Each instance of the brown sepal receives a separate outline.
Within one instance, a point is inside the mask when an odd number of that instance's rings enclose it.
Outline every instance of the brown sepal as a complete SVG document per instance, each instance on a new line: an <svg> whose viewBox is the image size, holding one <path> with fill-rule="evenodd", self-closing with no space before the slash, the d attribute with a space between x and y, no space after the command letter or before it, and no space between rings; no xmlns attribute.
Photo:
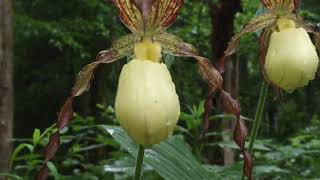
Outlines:
<svg viewBox="0 0 320 180"><path fill-rule="evenodd" d="M119 11L119 15L121 20L126 27L131 30L131 32L138 34L143 32L143 20L140 12L138 9L131 0L113 0L111 1L115 4Z"/></svg>
<svg viewBox="0 0 320 180"><path fill-rule="evenodd" d="M162 32L173 24L177 17L180 9L182 6L184 2L184 0L156 0L153 5L151 9L151 11L149 15L147 25L148 23L148 31L155 32L157 33Z"/></svg>
<svg viewBox="0 0 320 180"><path fill-rule="evenodd" d="M48 145L46 146L45 153L45 162L47 162L53 158L57 151L60 145L60 135L58 130L57 132L56 132L50 136Z"/></svg>
<svg viewBox="0 0 320 180"><path fill-rule="evenodd" d="M234 131L234 140L240 148L240 149L244 149L245 147L245 143L246 137L248 133L247 128L244 122L244 121L239 118L236 123L236 125Z"/></svg>
<svg viewBox="0 0 320 180"><path fill-rule="evenodd" d="M131 0L131 1L136 7L140 12L142 16L144 24L145 27L147 25L147 21L149 16L149 12L150 12L152 7L156 0Z"/></svg>
<svg viewBox="0 0 320 180"><path fill-rule="evenodd" d="M298 2L295 2L298 0L262 0L262 4L268 9L276 13L280 13L278 12L285 13L292 13L295 9Z"/></svg>

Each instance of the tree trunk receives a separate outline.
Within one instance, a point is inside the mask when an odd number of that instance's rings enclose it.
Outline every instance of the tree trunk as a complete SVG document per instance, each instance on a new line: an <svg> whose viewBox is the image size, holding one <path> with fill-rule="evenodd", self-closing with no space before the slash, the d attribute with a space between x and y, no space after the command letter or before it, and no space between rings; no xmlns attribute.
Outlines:
<svg viewBox="0 0 320 180"><path fill-rule="evenodd" d="M9 165L12 147L11 141L12 137L12 132L13 110L13 97L12 66L11 57L12 59L11 50L12 43L11 26L11 0L0 0L0 172L9 172Z"/></svg>
<svg viewBox="0 0 320 180"><path fill-rule="evenodd" d="M241 11L241 0L221 0L216 4L212 4L214 3L209 4L211 19L212 17L212 25L213 29L211 43L215 61L218 60L224 56L224 52L227 46L229 41L234 34L234 22L235 16L237 12ZM237 89L239 88L234 85L239 81L233 78L234 74L235 64L237 68L238 67L234 62L228 61L225 66L224 82L225 90L230 93L235 97L237 94ZM231 149L225 148L223 151L223 163L226 165L230 165L234 163L234 153ZM224 131L232 131L234 123L230 121L222 121L222 127ZM226 135L221 138L225 141L231 141L232 139L230 135Z"/></svg>

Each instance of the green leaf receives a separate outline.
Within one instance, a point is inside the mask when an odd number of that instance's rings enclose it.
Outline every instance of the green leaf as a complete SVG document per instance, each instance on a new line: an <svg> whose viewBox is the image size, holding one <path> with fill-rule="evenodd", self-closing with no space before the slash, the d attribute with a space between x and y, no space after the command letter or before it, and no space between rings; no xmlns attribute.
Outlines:
<svg viewBox="0 0 320 180"><path fill-rule="evenodd" d="M40 137L41 133L39 129L35 129L34 133L33 134L33 145L36 145L40 139Z"/></svg>
<svg viewBox="0 0 320 180"><path fill-rule="evenodd" d="M157 173L165 179L170 180L195 180L193 179L202 180L212 180L219 179L219 176L217 174L207 171L193 156L188 145L184 142L182 136L172 136L165 141L159 144L153 146L152 148L145 151L144 159L144 163L154 168ZM132 155L136 158L138 151L138 145L136 145L122 128L117 126L101 126L103 130L110 134L120 145Z"/></svg>
<svg viewBox="0 0 320 180"><path fill-rule="evenodd" d="M0 173L0 177L7 177L11 179L9 180L15 180L13 179L19 180L23 180L23 178L19 176L13 174L5 173Z"/></svg>
<svg viewBox="0 0 320 180"><path fill-rule="evenodd" d="M52 162L49 161L47 164L48 167L50 171L54 177L54 179L60 179L60 176L55 166Z"/></svg>
<svg viewBox="0 0 320 180"><path fill-rule="evenodd" d="M164 58L165 64L166 64L168 69L170 69L174 63L175 61L175 57L171 55L165 54L164 53Z"/></svg>
<svg viewBox="0 0 320 180"><path fill-rule="evenodd" d="M22 144L21 144L15 148L15 149L12 154L11 157L10 166L12 169L13 164L16 159L17 155L25 148L29 149L30 152L32 152L34 148L33 145L24 143Z"/></svg>
<svg viewBox="0 0 320 180"><path fill-rule="evenodd" d="M220 141L222 142L214 143L209 143L208 146L218 146L222 148L228 148L235 149L239 149L239 148L235 143L234 141ZM266 151L271 151L271 149L267 147L262 144L255 144L254 147L255 150ZM246 148L248 148L248 146L249 142L246 142Z"/></svg>
<svg viewBox="0 0 320 180"><path fill-rule="evenodd" d="M256 166L254 169L255 173L261 175L259 174L274 173L291 173L288 170L282 169L276 166L272 165L267 165L269 166L265 165L266 166L262 165L259 165L261 166Z"/></svg>

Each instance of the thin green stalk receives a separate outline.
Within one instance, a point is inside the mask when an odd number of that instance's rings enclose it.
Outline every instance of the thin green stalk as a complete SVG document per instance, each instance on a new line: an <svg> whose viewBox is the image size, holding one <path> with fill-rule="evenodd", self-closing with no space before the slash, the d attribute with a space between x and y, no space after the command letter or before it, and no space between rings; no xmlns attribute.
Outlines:
<svg viewBox="0 0 320 180"><path fill-rule="evenodd" d="M139 147L137 159L136 164L135 175L134 180L140 180L141 176L142 167L143 163L144 155L145 148L141 145L139 145Z"/></svg>
<svg viewBox="0 0 320 180"><path fill-rule="evenodd" d="M266 100L268 89L268 85L264 80L261 88L260 95L258 103L258 108L257 106L255 117L253 126L251 136L250 136L248 152L251 154L252 154L253 150L253 148L258 132L261 121L264 108ZM241 180L244 180L245 176L244 175L242 171Z"/></svg>

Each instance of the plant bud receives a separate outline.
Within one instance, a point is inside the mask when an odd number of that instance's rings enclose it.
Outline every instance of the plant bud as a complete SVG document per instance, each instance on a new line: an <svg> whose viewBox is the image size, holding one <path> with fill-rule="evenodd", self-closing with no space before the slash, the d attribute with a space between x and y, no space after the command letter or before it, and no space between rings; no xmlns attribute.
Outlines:
<svg viewBox="0 0 320 180"><path fill-rule="evenodd" d="M131 61L123 67L119 80L118 89L115 104L116 115L121 125L133 140L138 144L149 147L164 140L170 135L171 135L176 125L179 118L180 112L179 98L176 92L175 87L170 74L165 64L149 61L136 59Z"/></svg>
<svg viewBox="0 0 320 180"><path fill-rule="evenodd" d="M314 79L318 66L319 59L317 54L316 49L311 40L308 34L305 29L301 28L296 28L294 22L290 20L286 19L279 19L278 24L279 32L274 32L272 33L268 50L266 57L265 68L268 77L271 82L288 92L292 92L297 88L307 85L310 80Z"/></svg>

